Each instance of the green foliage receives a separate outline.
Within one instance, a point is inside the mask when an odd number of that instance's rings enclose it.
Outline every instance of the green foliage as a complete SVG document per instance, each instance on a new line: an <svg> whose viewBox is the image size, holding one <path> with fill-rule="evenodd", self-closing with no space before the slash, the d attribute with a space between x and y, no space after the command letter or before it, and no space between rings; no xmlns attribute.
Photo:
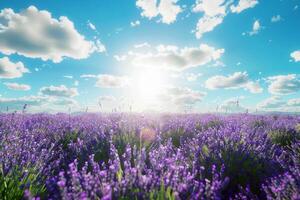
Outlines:
<svg viewBox="0 0 300 200"><path fill-rule="evenodd" d="M66 150L68 149L68 145L72 142L76 142L80 136L80 133L77 131L71 131L73 132L69 132L64 135L60 140L59 142L62 146L63 149Z"/></svg>
<svg viewBox="0 0 300 200"><path fill-rule="evenodd" d="M152 200L175 200L175 196L171 188L172 187L169 187L165 188L165 186L163 182L162 183L159 190L157 191L152 191L150 194L149 199Z"/></svg>
<svg viewBox="0 0 300 200"><path fill-rule="evenodd" d="M169 138L171 138L173 145L178 148L179 147L180 147L185 140L193 137L193 133L191 132L187 132L183 129L185 128L180 127L180 128L175 129L171 131L167 132L162 135L162 139L165 143Z"/></svg>
<svg viewBox="0 0 300 200"><path fill-rule="evenodd" d="M246 154L237 151L233 151L228 149L228 150L222 152L222 158L224 159L225 169L224 175L230 178L229 188L237 188L238 185L241 185L245 187L249 185L252 191L258 194L260 189L260 184L262 183L263 177L267 175L268 165L263 161L253 154Z"/></svg>
<svg viewBox="0 0 300 200"><path fill-rule="evenodd" d="M276 129L278 130L273 130L268 133L268 137L270 138L273 143L283 147L291 146L298 138L299 141L300 137L300 132L296 131L292 129L286 130L288 129ZM297 127L296 128L297 130Z"/></svg>
<svg viewBox="0 0 300 200"><path fill-rule="evenodd" d="M139 136L138 136L133 132L128 132L124 133L114 134L112 139L115 146L118 152L119 157L120 156L124 154L126 149L126 147L128 144L132 147L135 146L139 149L140 149L142 144L141 144Z"/></svg>
<svg viewBox="0 0 300 200"><path fill-rule="evenodd" d="M162 182L159 188L154 190L149 193L146 193L149 191L144 191L143 189L137 188L131 188L131 189L126 191L125 194L120 197L118 197L118 199L123 200L132 200L132 199L136 200L140 199L159 200L175 200L175 195L171 187L168 187L166 188L163 182Z"/></svg>
<svg viewBox="0 0 300 200"><path fill-rule="evenodd" d="M202 153L206 156L209 156L209 150L207 146L208 145L203 145L202 149Z"/></svg>
<svg viewBox="0 0 300 200"><path fill-rule="evenodd" d="M215 119L216 120L212 120L208 122L205 124L201 124L200 122L196 123L195 128L196 130L201 131L205 131L209 129L219 129L223 126L223 122L219 120Z"/></svg>
<svg viewBox="0 0 300 200"><path fill-rule="evenodd" d="M203 125L203 129L205 130L212 129L219 129L223 126L223 122L222 122L219 120L212 120L207 123Z"/></svg>
<svg viewBox="0 0 300 200"><path fill-rule="evenodd" d="M96 162L100 162L100 161L104 162L108 162L109 158L110 145L108 140L104 139L100 138L102 139L95 139L94 144L90 145L88 150L94 153L94 159Z"/></svg>
<svg viewBox="0 0 300 200"><path fill-rule="evenodd" d="M123 175L123 171L121 167L122 166L120 166L118 171L116 175L117 176L117 180L120 182L121 182Z"/></svg>
<svg viewBox="0 0 300 200"><path fill-rule="evenodd" d="M45 185L40 183L39 178L39 174L36 170L32 168L26 169L20 169L16 167L7 172L9 173L4 175L3 168L1 168L0 175L0 195L1 199L5 200L22 199L23 199L25 190L29 190L30 194L33 196L42 196L46 193L46 189Z"/></svg>
<svg viewBox="0 0 300 200"><path fill-rule="evenodd" d="M295 130L299 135L300 131L300 124L297 124L295 127Z"/></svg>
<svg viewBox="0 0 300 200"><path fill-rule="evenodd" d="M234 192L238 192L240 186L244 187L249 186L252 192L259 194L260 192L260 184L263 182L264 178L268 176L269 163L259 157L250 151L241 151L242 148L238 147L244 143L240 142L231 145L229 140L228 144L226 144L218 155L211 151L207 145L203 145L198 160L201 166L204 166L205 170L201 175L200 173L200 178L205 178L212 179L211 166L216 165L219 171L223 164L225 168L224 171L224 177L229 177L230 181L226 188L225 187L223 196L227 197L228 194Z"/></svg>
<svg viewBox="0 0 300 200"><path fill-rule="evenodd" d="M253 124L251 125L255 128L262 128L266 126L267 125L265 121L260 119L261 120L257 120L253 122L252 121Z"/></svg>

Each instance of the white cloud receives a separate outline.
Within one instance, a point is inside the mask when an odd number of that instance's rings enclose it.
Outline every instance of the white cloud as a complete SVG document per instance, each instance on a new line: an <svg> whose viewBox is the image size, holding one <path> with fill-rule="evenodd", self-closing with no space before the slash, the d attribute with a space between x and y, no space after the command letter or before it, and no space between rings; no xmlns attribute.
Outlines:
<svg viewBox="0 0 300 200"><path fill-rule="evenodd" d="M277 22L281 21L282 19L280 15L275 15L277 16L272 16L271 21L272 22L274 23Z"/></svg>
<svg viewBox="0 0 300 200"><path fill-rule="evenodd" d="M155 0L137 0L136 2L136 6L142 10L141 16L151 19L158 16L162 16L160 21L167 24L170 24L176 21L177 16L181 11L182 13L182 8L178 5L176 4L178 0L160 0L159 3Z"/></svg>
<svg viewBox="0 0 300 200"><path fill-rule="evenodd" d="M203 75L200 73L194 74L196 73L188 73L186 76L187 81L191 82L195 81L200 77Z"/></svg>
<svg viewBox="0 0 300 200"><path fill-rule="evenodd" d="M16 54L31 58L39 58L45 61L50 60L57 63L62 61L66 57L77 59L87 58L90 54L96 51L100 51L96 43L91 41L87 41L82 35L78 33L74 26L73 22L64 16L59 17L59 19L52 18L51 13L45 10L38 10L35 6L31 6L26 9L16 14L14 10L7 8L0 11L0 52L7 55Z"/></svg>
<svg viewBox="0 0 300 200"><path fill-rule="evenodd" d="M300 91L300 80L297 76L296 74L290 74L288 75L283 75L268 77L267 80L270 84L268 88L268 90L271 94L282 95L295 93L299 91Z"/></svg>
<svg viewBox="0 0 300 200"><path fill-rule="evenodd" d="M224 49L216 49L212 47L202 43L199 47L188 47L180 48L176 46L164 45L158 45L155 49L151 49L147 52L140 53L140 52L129 51L128 54L116 57L115 58L120 61L128 61L132 64L136 66L148 67L152 68L155 67L164 69L168 69L177 71L181 71L190 68L199 66L204 65L217 60L222 56L225 51Z"/></svg>
<svg viewBox="0 0 300 200"><path fill-rule="evenodd" d="M300 105L300 98L295 98L297 99L292 99L288 100L287 105L293 107L299 107Z"/></svg>
<svg viewBox="0 0 300 200"><path fill-rule="evenodd" d="M266 99L258 104L257 107L263 109L279 109L287 103L281 100L280 99L280 98L276 96L273 96L271 97L267 99Z"/></svg>
<svg viewBox="0 0 300 200"><path fill-rule="evenodd" d="M263 92L263 88L260 86L258 82L255 82L251 81L246 84L246 89L250 91L252 93L261 93Z"/></svg>
<svg viewBox="0 0 300 200"><path fill-rule="evenodd" d="M231 12L238 13L239 13L246 9L254 7L258 2L257 0L240 0L237 6L231 4L235 1L231 0L196 0L196 2L194 6L193 7L193 12L202 12L203 16L198 20L196 27L195 33L197 38L200 39L205 33L213 31L216 27L222 23L228 12L227 13L227 9L230 5Z"/></svg>
<svg viewBox="0 0 300 200"><path fill-rule="evenodd" d="M200 18L197 23L195 33L197 38L200 39L203 35L205 33L213 31L215 27L222 23L225 16L227 15L226 10L228 6L228 5L232 3L231 1L219 0L197 0L194 6L193 7L193 12L202 12L204 13L203 17Z"/></svg>
<svg viewBox="0 0 300 200"><path fill-rule="evenodd" d="M78 104L79 103L75 100L70 98L61 98L57 99L51 99L50 102L55 105L64 106L71 106L69 105L77 106Z"/></svg>
<svg viewBox="0 0 300 200"><path fill-rule="evenodd" d="M127 56L125 55L114 55L114 57L117 61L122 62L120 61L125 61L127 58Z"/></svg>
<svg viewBox="0 0 300 200"><path fill-rule="evenodd" d="M52 86L52 85L48 87L43 87L40 89L40 93L43 95L49 96L64 97L73 97L78 95L78 93L77 88L68 88L64 85L56 86Z"/></svg>
<svg viewBox="0 0 300 200"><path fill-rule="evenodd" d="M77 80L75 80L73 84L75 85L73 86L78 86L79 85L79 81Z"/></svg>
<svg viewBox="0 0 300 200"><path fill-rule="evenodd" d="M240 96L239 98L231 98L226 100L220 105L220 109L224 112L224 111L227 112L246 112L248 109L241 105L240 98L241 100Z"/></svg>
<svg viewBox="0 0 300 200"><path fill-rule="evenodd" d="M230 8L233 13L239 13L247 9L255 7L258 3L258 0L239 0L239 3L236 5L231 5Z"/></svg>
<svg viewBox="0 0 300 200"><path fill-rule="evenodd" d="M73 79L73 76L71 75L66 75L62 77L69 79Z"/></svg>
<svg viewBox="0 0 300 200"><path fill-rule="evenodd" d="M37 106L41 106L41 105L46 103L47 102L47 98L46 97L38 96L25 96L27 97L13 98L0 98L0 102L1 106L7 107L10 109L23 109L24 105Z"/></svg>
<svg viewBox="0 0 300 200"><path fill-rule="evenodd" d="M253 24L252 29L253 30L249 32L249 34L250 36L258 34L261 29L261 26L259 20L256 20Z"/></svg>
<svg viewBox="0 0 300 200"><path fill-rule="evenodd" d="M300 60L300 50L299 50L292 52L290 55L293 59L295 62L299 62Z"/></svg>
<svg viewBox="0 0 300 200"><path fill-rule="evenodd" d="M96 78L97 76L98 75L90 74L83 74L79 76L81 77L79 78Z"/></svg>
<svg viewBox="0 0 300 200"><path fill-rule="evenodd" d="M12 90L16 90L27 91L31 89L31 86L29 85L24 84L12 83L7 82L3 84L7 86L7 88L8 88Z"/></svg>
<svg viewBox="0 0 300 200"><path fill-rule="evenodd" d="M204 17L200 18L197 24L196 29L196 36L199 40L203 35L203 34L211 31L215 29L214 28L223 22L223 20L224 16L212 16L214 17L208 16L202 16Z"/></svg>
<svg viewBox="0 0 300 200"><path fill-rule="evenodd" d="M212 90L215 89L236 89L243 88L250 91L252 93L260 93L263 91L259 84L250 80L249 81L248 74L245 72L235 72L234 74L227 76L219 76L221 75L214 76L208 79L205 83L205 87Z"/></svg>
<svg viewBox="0 0 300 200"><path fill-rule="evenodd" d="M99 99L99 101L111 102L116 101L116 98L113 96L100 96Z"/></svg>
<svg viewBox="0 0 300 200"><path fill-rule="evenodd" d="M140 25L140 21L139 20L135 20L137 21L130 22L131 27L135 27Z"/></svg>
<svg viewBox="0 0 300 200"><path fill-rule="evenodd" d="M222 62L218 60L216 61L214 61L216 62L212 64L211 67L225 67L226 65Z"/></svg>
<svg viewBox="0 0 300 200"><path fill-rule="evenodd" d="M136 6L142 9L142 13L140 14L144 17L148 17L146 18L152 19L152 18L157 16L159 13L157 7L157 0L137 0L136 2Z"/></svg>
<svg viewBox="0 0 300 200"><path fill-rule="evenodd" d="M118 76L106 74L101 74L97 76L97 80L95 85L96 87L105 88L121 88L127 86L129 83L129 79L127 77L123 76Z"/></svg>
<svg viewBox="0 0 300 200"><path fill-rule="evenodd" d="M201 102L202 100L206 95L206 93L197 91L195 91L189 88L175 87L169 87L160 95L160 99L167 102L171 102L170 101L180 106L188 105L192 105L198 102Z"/></svg>
<svg viewBox="0 0 300 200"><path fill-rule="evenodd" d="M151 46L149 43L145 42L143 43L134 45L134 48L150 48Z"/></svg>
<svg viewBox="0 0 300 200"><path fill-rule="evenodd" d="M0 78L4 78L9 79L22 77L24 73L29 73L29 71L24 65L22 62L12 63L14 62L10 61L8 57L2 57L4 58L0 58Z"/></svg>
<svg viewBox="0 0 300 200"><path fill-rule="evenodd" d="M213 17L213 16L220 15L225 15L226 13L226 7L225 0L196 0L196 2L194 6L193 7L193 12L204 12L205 15Z"/></svg>
<svg viewBox="0 0 300 200"><path fill-rule="evenodd" d="M238 88L243 86L248 83L248 74L245 72L236 72L232 75L226 76L222 76L220 75L214 76L208 79L205 84L208 89L228 88Z"/></svg>
<svg viewBox="0 0 300 200"><path fill-rule="evenodd" d="M98 39L97 38L94 44L96 48L95 49L96 52L103 53L101 52L106 52L106 48L104 44Z"/></svg>
<svg viewBox="0 0 300 200"><path fill-rule="evenodd" d="M29 112L39 112L44 111L48 112L53 111L57 112L58 111L66 111L65 105L66 106L72 106L72 108L78 108L78 104L75 100L68 98L60 98L45 96L37 95L39 96L27 96L16 98L0 98L0 102L1 106L6 107L11 111L18 110L23 110L25 106L26 108Z"/></svg>
<svg viewBox="0 0 300 200"><path fill-rule="evenodd" d="M266 110L273 110L282 111L295 112L297 108L300 108L300 98L296 98L287 100L283 100L278 96L273 96L257 104L257 107Z"/></svg>
<svg viewBox="0 0 300 200"><path fill-rule="evenodd" d="M87 24L90 29L96 31L97 30L95 25L89 21L88 20Z"/></svg>

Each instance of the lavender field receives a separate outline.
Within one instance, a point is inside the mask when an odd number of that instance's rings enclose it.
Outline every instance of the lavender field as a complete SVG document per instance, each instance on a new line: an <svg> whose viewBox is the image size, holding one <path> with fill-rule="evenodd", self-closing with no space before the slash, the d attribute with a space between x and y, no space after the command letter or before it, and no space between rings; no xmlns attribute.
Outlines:
<svg viewBox="0 0 300 200"><path fill-rule="evenodd" d="M64 114L0 114L0 199L145 199L296 199L300 199L300 116L258 116L247 114L240 114L227 116L217 115L174 115L108 114L84 114L75 116Z"/></svg>

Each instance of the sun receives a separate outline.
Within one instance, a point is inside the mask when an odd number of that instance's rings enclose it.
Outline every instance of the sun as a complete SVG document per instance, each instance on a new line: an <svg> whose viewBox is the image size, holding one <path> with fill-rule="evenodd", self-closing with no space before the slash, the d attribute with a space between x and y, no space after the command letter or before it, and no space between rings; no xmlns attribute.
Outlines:
<svg viewBox="0 0 300 200"><path fill-rule="evenodd" d="M167 81L166 80L166 75L157 69L148 69L148 68L137 72L134 76L133 88L135 96L135 99L142 109L146 109L150 106L157 105L159 102L160 96L163 89Z"/></svg>

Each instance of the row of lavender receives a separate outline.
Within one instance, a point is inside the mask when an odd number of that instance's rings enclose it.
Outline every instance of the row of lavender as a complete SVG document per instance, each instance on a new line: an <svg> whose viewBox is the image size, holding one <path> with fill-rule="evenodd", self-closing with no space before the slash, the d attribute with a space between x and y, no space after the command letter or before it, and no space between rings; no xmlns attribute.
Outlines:
<svg viewBox="0 0 300 200"><path fill-rule="evenodd" d="M203 115L153 115L113 114L102 115L86 114L75 116L71 116L63 114L52 115L44 114L0 114L0 199L135 199L280 199L300 199L300 124L300 116L256 116L244 114L227 116Z"/></svg>

